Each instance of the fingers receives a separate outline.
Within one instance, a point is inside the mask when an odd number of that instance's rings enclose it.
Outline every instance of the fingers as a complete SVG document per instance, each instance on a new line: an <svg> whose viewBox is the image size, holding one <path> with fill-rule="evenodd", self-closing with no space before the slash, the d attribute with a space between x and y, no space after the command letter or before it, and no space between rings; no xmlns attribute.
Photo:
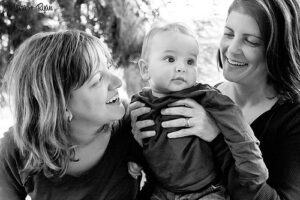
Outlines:
<svg viewBox="0 0 300 200"><path fill-rule="evenodd" d="M131 120L135 123L137 119L137 117L141 116L142 115L151 111L152 110L148 107L139 107L141 108L137 108L131 111L130 116L131 116Z"/></svg>
<svg viewBox="0 0 300 200"><path fill-rule="evenodd" d="M141 107L145 106L145 104L138 101L134 102L129 104L129 110L131 111Z"/></svg>
<svg viewBox="0 0 300 200"><path fill-rule="evenodd" d="M171 106L184 106L192 108L197 106L198 105L199 105L195 100L187 98L188 99L182 99L177 101L170 104L168 105Z"/></svg>
<svg viewBox="0 0 300 200"><path fill-rule="evenodd" d="M141 129L154 125L154 121L153 120L149 120L137 121L137 119L138 117L151 111L152 110L148 107L145 107L145 104L142 103L137 101L138 102L131 103L129 107L130 111L132 132L136 141L142 146L142 140L145 138L151 137L155 135L155 131L140 131Z"/></svg>
<svg viewBox="0 0 300 200"><path fill-rule="evenodd" d="M155 136L156 132L154 131L142 131L144 132L140 132L140 134L139 134L141 139L143 139Z"/></svg>
<svg viewBox="0 0 300 200"><path fill-rule="evenodd" d="M139 130L140 129L154 125L154 121L152 120L144 120L142 121L138 121L136 122L136 126Z"/></svg>
<svg viewBox="0 0 300 200"><path fill-rule="evenodd" d="M139 131L143 128L148 127L154 125L154 121L152 120L145 120L141 121L138 121L134 123L133 120L131 124L132 128L132 132L136 141L141 145L139 146L143 146L142 144L142 140L145 138L151 137L155 135L156 134L155 131Z"/></svg>
<svg viewBox="0 0 300 200"><path fill-rule="evenodd" d="M179 118L177 119L171 120L162 122L162 126L163 128L178 127L187 127L187 122L187 118ZM192 127L193 125L192 118L190 118L188 119L189 121L189 127Z"/></svg>
<svg viewBox="0 0 300 200"><path fill-rule="evenodd" d="M206 111L204 110L203 106L196 102L195 100L191 99L182 99L184 100L179 100L171 104L168 105L171 106L180 106L178 107L169 107L165 109L162 109L162 110L161 114L166 115L181 115L188 118L194 117L198 117L204 115L205 115Z"/></svg>
<svg viewBox="0 0 300 200"><path fill-rule="evenodd" d="M172 132L167 135L167 137L171 139L174 138L180 138L190 136L195 136L200 138L204 140L205 141L210 142L216 138L220 132L209 134L207 134L207 131L205 131L199 132L196 128L192 127L192 128L183 129L173 132Z"/></svg>
<svg viewBox="0 0 300 200"><path fill-rule="evenodd" d="M154 131L144 131L142 132L138 131L134 132L132 131L133 134L135 139L139 144L142 148L143 144L142 141L143 139L155 136L156 132Z"/></svg>
<svg viewBox="0 0 300 200"><path fill-rule="evenodd" d="M143 139L149 137L153 136L155 135L155 131L141 131L143 132L139 131L143 128L148 127L154 125L154 121L152 120L145 120L141 121L137 121L134 125L132 122L132 132L135 136L136 137Z"/></svg>
<svg viewBox="0 0 300 200"><path fill-rule="evenodd" d="M195 135L191 132L193 132L193 128L189 128L187 129L181 129L181 130L170 133L166 136L169 138L179 138L189 136Z"/></svg>
<svg viewBox="0 0 300 200"><path fill-rule="evenodd" d="M170 108L163 109L161 110L161 114L164 115L181 115L187 117L193 117L192 109L191 108L183 107L168 107Z"/></svg>

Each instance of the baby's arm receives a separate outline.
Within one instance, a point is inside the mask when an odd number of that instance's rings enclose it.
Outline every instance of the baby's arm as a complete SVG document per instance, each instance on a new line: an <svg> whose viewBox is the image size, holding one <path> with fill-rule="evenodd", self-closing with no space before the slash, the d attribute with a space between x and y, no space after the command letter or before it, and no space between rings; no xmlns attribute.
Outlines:
<svg viewBox="0 0 300 200"><path fill-rule="evenodd" d="M259 140L255 137L251 128L245 120L240 109L229 97L225 96L220 93L216 91L212 90L207 92L207 98L204 98L201 103L209 114L214 118L224 137L225 142L226 142L233 157L235 162L235 167L238 177L240 185L257 185L261 184L267 180L268 176L268 171L266 166L263 160L261 152L259 148Z"/></svg>

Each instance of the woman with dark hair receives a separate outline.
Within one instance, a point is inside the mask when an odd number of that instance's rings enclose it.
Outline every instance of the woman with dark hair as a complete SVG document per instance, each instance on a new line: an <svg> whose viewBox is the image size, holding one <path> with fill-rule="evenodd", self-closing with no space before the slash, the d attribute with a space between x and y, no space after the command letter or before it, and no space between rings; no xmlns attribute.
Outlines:
<svg viewBox="0 0 300 200"><path fill-rule="evenodd" d="M269 177L266 182L260 184L242 185L239 181L236 170L230 160L225 157L220 162L231 199L259 199L264 200L283 199L294 200L300 198L300 91L300 0L234 0L229 9L223 36L220 43L220 47L218 56L219 64L223 69L223 75L227 81L221 83L216 86L222 93L230 97L241 109L245 118L251 126L256 136L260 141L260 148L266 165L269 171ZM195 135L210 143L217 149L221 148L223 136L216 131L216 125L209 118L201 105L190 99L184 99L170 105L178 107L170 107L161 112L165 115L182 115L184 118L164 122L162 127L183 127L187 118L189 118L190 128L180 130L169 134L169 138L181 137ZM141 132L140 129L152 125L151 121L140 121L135 123L136 117L148 112L148 108L140 108L139 102L131 105L132 110L131 114L134 135L137 140L155 135L154 131Z"/></svg>
<svg viewBox="0 0 300 200"><path fill-rule="evenodd" d="M134 178L133 168L128 168L128 160L134 156L131 152L138 152L133 148L134 141L130 133L130 126L126 126L119 121L125 115L125 109L119 98L118 89L121 85L121 80L109 71L112 62L109 52L99 39L81 31L72 30L50 33L39 33L29 38L19 47L10 63L6 77L15 119L14 127L7 132L1 140L0 147L0 199L22 200L28 195L34 200L53 199L58 200L95 199L99 200L118 199L134 199L139 189L139 180ZM133 177L127 172L132 171Z"/></svg>

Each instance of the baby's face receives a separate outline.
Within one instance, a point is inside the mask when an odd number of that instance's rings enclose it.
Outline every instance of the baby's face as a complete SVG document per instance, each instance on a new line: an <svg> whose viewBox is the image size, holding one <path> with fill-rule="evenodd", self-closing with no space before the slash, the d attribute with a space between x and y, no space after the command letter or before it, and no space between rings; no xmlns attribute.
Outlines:
<svg viewBox="0 0 300 200"><path fill-rule="evenodd" d="M197 59L199 51L197 43L195 39L191 36L179 32L169 31L159 33L153 37L152 41L149 48L148 61L148 65L150 78L149 82L152 89L154 95L161 97L166 95L171 92L179 91L191 87L196 83L197 71L196 69L197 65Z"/></svg>

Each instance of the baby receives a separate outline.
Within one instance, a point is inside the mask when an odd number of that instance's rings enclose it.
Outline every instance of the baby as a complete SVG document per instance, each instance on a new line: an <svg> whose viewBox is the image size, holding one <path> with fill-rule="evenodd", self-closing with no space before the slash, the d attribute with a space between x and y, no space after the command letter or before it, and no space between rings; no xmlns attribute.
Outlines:
<svg viewBox="0 0 300 200"><path fill-rule="evenodd" d="M141 57L139 64L140 72L143 79L148 81L150 86L132 97L132 102L139 101L151 108L150 112L138 118L138 120L143 120L150 119L154 120L155 125L146 129L149 130L155 130L156 136L143 140L143 153L149 167L158 183L155 188L151 199L226 199L225 190L221 183L222 179L219 168L215 162L215 154L219 152L212 151L211 144L195 136L173 139L168 139L167 134L174 131L192 126L187 117L185 127L175 128L162 128L161 122L183 117L181 116L171 116L161 115L161 109L168 107L168 105L180 99L187 98L192 98L202 105L216 122L224 137L227 144L231 150L234 158L236 167L238 171L247 173L249 169L256 169L251 181L254 181L260 176L267 173L262 161L262 157L258 145L258 141L255 137L251 129L243 117L241 112L234 102L209 85L197 83L197 63L199 51L199 46L195 34L188 28L184 25L179 23L165 24L167 25L153 27L147 35L144 40ZM248 176L244 181L245 185L250 180ZM253 159L248 163L249 155Z"/></svg>

